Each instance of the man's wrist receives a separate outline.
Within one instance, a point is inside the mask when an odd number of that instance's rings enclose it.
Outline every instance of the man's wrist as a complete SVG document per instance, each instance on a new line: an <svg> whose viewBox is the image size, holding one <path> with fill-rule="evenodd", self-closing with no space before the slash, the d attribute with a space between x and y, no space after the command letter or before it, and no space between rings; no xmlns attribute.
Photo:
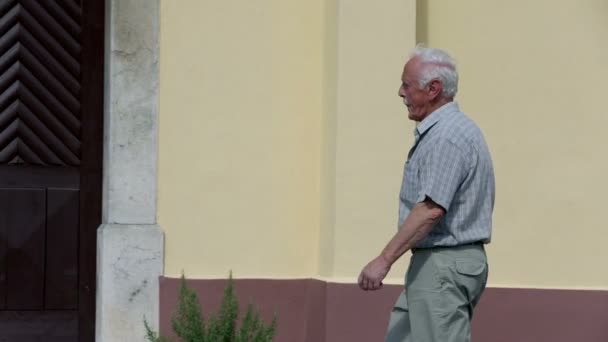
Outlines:
<svg viewBox="0 0 608 342"><path fill-rule="evenodd" d="M385 261L388 266L391 267L394 262L393 258L391 258L389 254L385 252L382 252L379 257L384 261Z"/></svg>

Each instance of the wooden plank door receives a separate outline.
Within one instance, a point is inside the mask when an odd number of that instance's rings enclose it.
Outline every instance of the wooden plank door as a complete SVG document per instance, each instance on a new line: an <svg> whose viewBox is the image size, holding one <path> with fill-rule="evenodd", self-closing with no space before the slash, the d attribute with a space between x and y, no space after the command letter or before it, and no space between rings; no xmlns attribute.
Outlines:
<svg viewBox="0 0 608 342"><path fill-rule="evenodd" d="M103 129L103 39L104 5L102 0L0 0L0 341L93 341L95 325L95 286L96 230L101 221L101 185Z"/></svg>

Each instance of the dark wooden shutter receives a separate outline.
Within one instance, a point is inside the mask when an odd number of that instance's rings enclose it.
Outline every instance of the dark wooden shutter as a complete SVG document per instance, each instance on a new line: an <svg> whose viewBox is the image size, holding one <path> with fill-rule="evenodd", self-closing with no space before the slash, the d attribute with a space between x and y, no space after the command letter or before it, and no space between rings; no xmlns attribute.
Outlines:
<svg viewBox="0 0 608 342"><path fill-rule="evenodd" d="M80 10L76 8L70 17L69 4L75 4L68 1L61 2L28 0L15 1L4 0L0 8L3 15L0 21L0 50L3 54L0 58L0 87L3 91L0 97L0 122L2 129L0 136L0 164L59 165L79 166L80 162L81 137L80 84L80 59L81 55L80 36ZM59 3L65 3L65 9Z"/></svg>
<svg viewBox="0 0 608 342"><path fill-rule="evenodd" d="M80 324L81 340L91 340L94 321L94 286L95 230L100 223L103 60L103 1L91 0L82 3L72 0L0 0L0 326L9 319L36 321L37 317L48 326L56 320L57 331L47 327L47 335L37 336L51 339L58 334L76 341L76 327ZM0 330L0 340L17 336L5 336Z"/></svg>

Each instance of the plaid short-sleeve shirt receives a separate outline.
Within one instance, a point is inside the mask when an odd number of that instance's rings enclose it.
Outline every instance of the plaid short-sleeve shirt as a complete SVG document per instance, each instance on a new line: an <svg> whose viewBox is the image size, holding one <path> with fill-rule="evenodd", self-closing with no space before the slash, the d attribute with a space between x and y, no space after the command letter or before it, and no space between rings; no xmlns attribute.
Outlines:
<svg viewBox="0 0 608 342"><path fill-rule="evenodd" d="M492 214L495 198L495 183L492 162L487 144L479 127L461 111L455 102L450 102L433 112L420 123L415 130L415 143L410 152L405 166L400 195L399 228L415 205L429 198L446 210L446 214L422 241L417 244L416 248L424 248L440 246L453 246L481 241L487 243L491 240Z"/></svg>

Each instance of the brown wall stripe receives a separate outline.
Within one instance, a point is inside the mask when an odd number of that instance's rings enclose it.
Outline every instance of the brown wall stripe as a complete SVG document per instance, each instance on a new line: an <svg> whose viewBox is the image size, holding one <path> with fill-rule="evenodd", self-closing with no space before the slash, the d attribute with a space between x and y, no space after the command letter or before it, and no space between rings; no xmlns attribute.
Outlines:
<svg viewBox="0 0 608 342"><path fill-rule="evenodd" d="M354 284L339 284L310 279L298 280L260 280L244 279L235 281L235 291L244 307L251 299L268 321L276 310L279 320L277 342L359 342L382 341L393 302L402 289L402 286L390 285L377 292L363 292ZM472 340L482 342L603 342L608 340L608 291L594 291L488 288L477 309L473 323ZM160 285L161 332L171 333L170 318L176 304L179 279L161 277ZM189 280L187 284L197 290L205 315L218 308L225 281L221 280Z"/></svg>

